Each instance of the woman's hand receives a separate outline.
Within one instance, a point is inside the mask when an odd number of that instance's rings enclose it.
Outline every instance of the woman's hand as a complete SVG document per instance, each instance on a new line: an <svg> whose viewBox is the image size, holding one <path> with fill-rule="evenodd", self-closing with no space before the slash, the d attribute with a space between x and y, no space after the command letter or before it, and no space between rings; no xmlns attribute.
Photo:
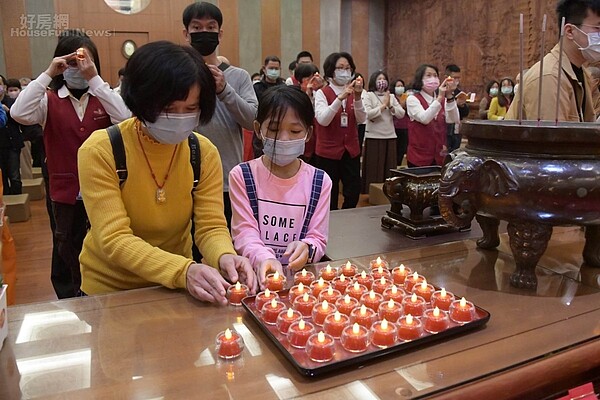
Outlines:
<svg viewBox="0 0 600 400"><path fill-rule="evenodd" d="M98 75L98 73L94 62L89 55L87 49L83 48L83 58L76 57L78 67L80 71L82 77L89 82L93 78Z"/></svg>
<svg viewBox="0 0 600 400"><path fill-rule="evenodd" d="M68 67L68 60L75 58L76 54L75 52L62 56L53 58L53 59L45 72L48 75L52 78L63 73Z"/></svg>
<svg viewBox="0 0 600 400"><path fill-rule="evenodd" d="M390 108L390 95L389 91L385 91L384 94L381 108L382 107L381 111L383 111L385 109Z"/></svg>
<svg viewBox="0 0 600 400"><path fill-rule="evenodd" d="M266 288L266 277L268 273L277 271L281 276L285 276L282 265L278 260L274 259L266 259L260 264L256 273L259 283L260 289L263 290Z"/></svg>
<svg viewBox="0 0 600 400"><path fill-rule="evenodd" d="M226 290L230 285L223 277L218 270L207 265L195 263L188 267L186 278L186 286L189 293L194 297L200 300L225 305L228 303L226 296Z"/></svg>
<svg viewBox="0 0 600 400"><path fill-rule="evenodd" d="M289 257L288 267L294 271L300 270L307 263L309 255L309 249L308 244L300 241L296 241L289 243L283 255Z"/></svg>
<svg viewBox="0 0 600 400"><path fill-rule="evenodd" d="M447 77L442 83L439 87L438 101L441 103L447 95L449 93L449 85L453 80L453 78L449 77Z"/></svg>
<svg viewBox="0 0 600 400"><path fill-rule="evenodd" d="M249 260L245 257L232 254L223 254L219 260L219 266L222 273L230 282L235 283L239 281L249 286L250 294L255 294L258 287L257 279Z"/></svg>
<svg viewBox="0 0 600 400"><path fill-rule="evenodd" d="M353 86L355 95L355 99L360 99L363 91L363 80L361 77L357 77L352 83L351 86Z"/></svg>
<svg viewBox="0 0 600 400"><path fill-rule="evenodd" d="M345 100L348 96L352 94L354 91L353 84L354 86L354 80L352 83L346 86L342 92L338 95L338 99L341 101Z"/></svg>

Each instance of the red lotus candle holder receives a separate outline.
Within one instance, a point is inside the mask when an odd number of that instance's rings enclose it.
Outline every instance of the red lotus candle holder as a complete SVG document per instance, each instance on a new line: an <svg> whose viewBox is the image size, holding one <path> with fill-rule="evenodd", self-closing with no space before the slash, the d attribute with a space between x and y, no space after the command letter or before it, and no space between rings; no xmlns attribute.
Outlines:
<svg viewBox="0 0 600 400"><path fill-rule="evenodd" d="M360 302L366 306L367 307L375 311L377 311L379 307L380 304L384 301L383 296L382 294L378 293L375 292L371 290L369 293L366 293L361 296Z"/></svg>
<svg viewBox="0 0 600 400"><path fill-rule="evenodd" d="M301 320L294 322L290 325L288 329L287 336L288 341L292 347L297 348L304 348L310 336L315 333L315 326L309 322L307 322L302 319Z"/></svg>
<svg viewBox="0 0 600 400"><path fill-rule="evenodd" d="M317 303L317 298L307 293L303 295L295 298L292 304L292 308L296 310L302 314L303 318L310 318L312 314L312 309Z"/></svg>
<svg viewBox="0 0 600 400"><path fill-rule="evenodd" d="M343 275L347 277L353 277L358 271L358 269L356 265L350 263L350 261L348 261L343 265L339 267L339 271L340 275Z"/></svg>
<svg viewBox="0 0 600 400"><path fill-rule="evenodd" d="M424 298L426 302L430 302L431 298L432 295L435 290L434 286L430 284L429 284L424 280L414 285L412 289L412 293L418 294L416 295Z"/></svg>
<svg viewBox="0 0 600 400"><path fill-rule="evenodd" d="M470 322L474 320L476 316L476 312L474 304L470 301L466 301L464 297L460 300L456 300L452 302L449 308L449 315L451 320L461 325Z"/></svg>
<svg viewBox="0 0 600 400"><path fill-rule="evenodd" d="M378 309L378 314L381 320L385 319L389 322L396 323L403 314L403 309L401 304L391 299L381 303Z"/></svg>
<svg viewBox="0 0 600 400"><path fill-rule="evenodd" d="M376 281L380 278L382 277L391 278L391 274L390 270L387 269L380 266L380 267L371 270L370 274L373 278L375 282Z"/></svg>
<svg viewBox="0 0 600 400"><path fill-rule="evenodd" d="M335 303L337 310L341 313L349 316L352 310L360 305L359 300L347 294L345 296L337 299Z"/></svg>
<svg viewBox="0 0 600 400"><path fill-rule="evenodd" d="M357 323L367 328L369 328L376 321L378 317L376 313L373 309L369 308L364 305L361 306L356 308L351 311L350 316L350 321L353 325L353 323Z"/></svg>
<svg viewBox="0 0 600 400"><path fill-rule="evenodd" d="M425 331L432 333L438 333L448 329L450 324L450 320L447 312L436 307L433 309L429 309L424 312L422 319Z"/></svg>
<svg viewBox="0 0 600 400"><path fill-rule="evenodd" d="M340 339L341 344L344 349L350 352L357 353L366 351L370 343L369 333L369 329L357 323L348 326L343 329Z"/></svg>
<svg viewBox="0 0 600 400"><path fill-rule="evenodd" d="M283 290L285 286L286 280L285 276L281 275L277 270L275 273L269 274L267 275L266 280L266 288L267 288L272 291L279 291Z"/></svg>
<svg viewBox="0 0 600 400"><path fill-rule="evenodd" d="M393 285L393 281L389 278L382 275L379 279L375 279L372 286L372 290L378 293L383 294L385 290Z"/></svg>
<svg viewBox="0 0 600 400"><path fill-rule="evenodd" d="M339 310L334 313L327 315L323 323L323 328L324 332L330 335L335 338L340 338L342 331L345 327L349 325L350 319L348 315L342 314Z"/></svg>
<svg viewBox="0 0 600 400"><path fill-rule="evenodd" d="M236 284L228 287L227 292L227 298L230 304L236 306L241 306L243 298L248 296L249 290L248 286L245 285L238 282Z"/></svg>
<svg viewBox="0 0 600 400"><path fill-rule="evenodd" d="M262 306L266 303L271 301L273 299L278 299L279 295L275 292L273 292L267 288L264 292L261 292L256 295L255 300L255 305L256 309L260 312L262 310Z"/></svg>
<svg viewBox="0 0 600 400"><path fill-rule="evenodd" d="M342 274L334 279L331 283L334 289L338 290L341 293L345 293L347 287L351 285L353 282L352 283L352 278L349 278Z"/></svg>
<svg viewBox="0 0 600 400"><path fill-rule="evenodd" d="M398 336L400 340L406 341L410 341L418 339L423 335L423 327L421 321L409 314L400 318L397 325L398 329Z"/></svg>
<svg viewBox="0 0 600 400"><path fill-rule="evenodd" d="M384 290L383 294L385 302L386 301L391 299L397 302L401 303L406 294L406 293L403 288L399 287L395 285L392 285L392 286Z"/></svg>
<svg viewBox="0 0 600 400"><path fill-rule="evenodd" d="M381 257L377 257L377 259L373 260L370 261L370 269L376 269L380 267L381 267L387 270L388 268L389 270L389 263L385 260L381 259Z"/></svg>
<svg viewBox="0 0 600 400"><path fill-rule="evenodd" d="M239 357L244 348L244 343L242 337L234 330L230 330L228 327L226 330L219 333L216 337L215 347L218 357L225 359L230 359Z"/></svg>
<svg viewBox="0 0 600 400"><path fill-rule="evenodd" d="M369 290L371 290L373 282L373 277L369 274L367 274L364 270L360 273L355 275L354 277L354 281L364 286Z"/></svg>
<svg viewBox="0 0 600 400"><path fill-rule="evenodd" d="M368 291L367 287L358 283L359 282L354 282L353 284L347 287L345 295L346 294L358 300L360 300L363 294L367 293Z"/></svg>
<svg viewBox="0 0 600 400"><path fill-rule="evenodd" d="M383 321L378 321L373 324L370 329L371 343L376 346L382 348L386 348L395 345L397 341L398 337L398 329L393 323L389 323L386 319L381 320Z"/></svg>
<svg viewBox="0 0 600 400"><path fill-rule="evenodd" d="M316 281L312 282L310 286L311 287L312 295L318 298L319 294L330 286L330 283L326 281L321 277Z"/></svg>
<svg viewBox="0 0 600 400"><path fill-rule="evenodd" d="M294 284L297 285L302 282L304 286L308 286L315 280L315 276L312 272L305 270L307 269L303 269L300 271L295 273L294 278Z"/></svg>
<svg viewBox="0 0 600 400"><path fill-rule="evenodd" d="M427 307L427 304L423 298L414 294L405 296L402 302L402 306L405 314L410 314L414 317L421 316Z"/></svg>
<svg viewBox="0 0 600 400"><path fill-rule="evenodd" d="M268 302L263 305L261 311L261 315L264 323L270 325L275 325L280 312L286 310L287 306L281 301L276 299L272 299L271 302Z"/></svg>
<svg viewBox="0 0 600 400"><path fill-rule="evenodd" d="M322 326L324 321L325 317L330 314L335 313L336 309L335 305L328 303L326 299L322 302L317 304L313 307L311 315L314 323L319 326Z"/></svg>
<svg viewBox="0 0 600 400"><path fill-rule="evenodd" d="M392 270L392 278L395 284L398 285L403 285L407 276L412 273L412 269L405 267L402 263L400 266L396 267Z"/></svg>
<svg viewBox="0 0 600 400"><path fill-rule="evenodd" d="M436 291L432 294L431 301L431 305L433 308L438 307L440 310L449 311L450 304L455 300L455 296L451 292L447 292L443 287L441 290Z"/></svg>
<svg viewBox="0 0 600 400"><path fill-rule="evenodd" d="M412 289L413 288L415 284L419 283L425 280L424 276L420 275L416 272L413 272L413 273L407 276L404 282L404 286L405 290L407 293L411 293Z"/></svg>
<svg viewBox="0 0 600 400"><path fill-rule="evenodd" d="M288 297L291 304L293 304L293 301L296 297L304 295L306 293L311 293L309 286L306 286L304 283L300 282L298 284L291 287L288 293Z"/></svg>
<svg viewBox="0 0 600 400"><path fill-rule="evenodd" d="M319 295L319 302L323 302L321 301L326 300L331 304L334 304L341 295L341 293L339 290L335 289L331 286L330 286L325 290L321 291Z"/></svg>
<svg viewBox="0 0 600 400"><path fill-rule="evenodd" d="M320 277L321 277L326 281L330 281L334 279L337 275L337 269L332 267L328 264L325 268L323 268L319 271Z"/></svg>
<svg viewBox="0 0 600 400"><path fill-rule="evenodd" d="M298 311L291 308L281 311L278 316L276 322L276 326L280 333L287 334L290 325L294 322L299 320L303 318L302 314Z"/></svg>
<svg viewBox="0 0 600 400"><path fill-rule="evenodd" d="M309 337L306 343L305 349L308 356L312 361L319 362L326 362L332 360L334 356L335 352L335 347L334 338L330 335L323 332L319 332L318 334L314 334Z"/></svg>

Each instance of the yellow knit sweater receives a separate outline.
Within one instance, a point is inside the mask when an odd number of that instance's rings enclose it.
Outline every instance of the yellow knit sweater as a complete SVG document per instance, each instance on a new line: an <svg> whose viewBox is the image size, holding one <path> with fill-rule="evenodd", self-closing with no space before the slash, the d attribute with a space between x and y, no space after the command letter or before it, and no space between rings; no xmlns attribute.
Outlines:
<svg viewBox="0 0 600 400"><path fill-rule="evenodd" d="M190 232L192 214L195 222L195 240L207 264L217 268L219 259L224 254L235 254L223 211L222 166L217 148L206 138L198 135L201 151L201 178L192 196L193 178L189 147L186 141L178 145L170 172L164 187L167 202L160 204L156 201L156 186L137 138L134 118L119 123L125 147L128 177L121 189L115 170L115 162L107 130L95 131L79 149L78 162L81 191L91 227L85 239L80 257L83 292L93 294L157 285L173 288L186 288L186 270L192 262L191 250L192 240ZM157 143L141 134L143 146L159 185L164 181L175 146Z"/></svg>

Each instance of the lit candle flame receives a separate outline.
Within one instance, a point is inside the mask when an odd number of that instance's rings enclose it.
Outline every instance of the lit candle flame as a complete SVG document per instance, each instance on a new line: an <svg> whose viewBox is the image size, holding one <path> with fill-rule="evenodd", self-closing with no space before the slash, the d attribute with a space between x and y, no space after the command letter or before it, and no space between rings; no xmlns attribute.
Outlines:
<svg viewBox="0 0 600 400"><path fill-rule="evenodd" d="M417 301L417 297L416 293L413 293L411 297L411 301L412 303L416 303Z"/></svg>
<svg viewBox="0 0 600 400"><path fill-rule="evenodd" d="M459 304L460 304L460 307L464 307L462 308L466 307L466 299L463 297L462 297Z"/></svg>
<svg viewBox="0 0 600 400"><path fill-rule="evenodd" d="M442 288L441 290L440 297L445 298L447 294L447 293L445 289L446 288Z"/></svg>
<svg viewBox="0 0 600 400"><path fill-rule="evenodd" d="M404 264L401 264L399 268L400 272L403 274L405 272L405 268Z"/></svg>
<svg viewBox="0 0 600 400"><path fill-rule="evenodd" d="M366 315L367 311L366 312L366 307L363 303L363 305L361 305L360 312L361 315Z"/></svg>
<svg viewBox="0 0 600 400"><path fill-rule="evenodd" d="M407 325L412 325L413 323L413 316L410 314L409 313L406 317L405 321Z"/></svg>
<svg viewBox="0 0 600 400"><path fill-rule="evenodd" d="M339 279L341 283L342 282L345 282L345 275L342 274Z"/></svg>
<svg viewBox="0 0 600 400"><path fill-rule="evenodd" d="M291 309L291 308L287 310L287 318L292 318L294 316L293 309Z"/></svg>
<svg viewBox="0 0 600 400"><path fill-rule="evenodd" d="M331 273L331 267L329 263L326 267L326 273Z"/></svg>
<svg viewBox="0 0 600 400"><path fill-rule="evenodd" d="M235 290L237 291L241 290L241 285L239 281L235 284Z"/></svg>
<svg viewBox="0 0 600 400"><path fill-rule="evenodd" d="M324 331L323 333L322 331L318 333L317 340L319 343L323 343L325 342L325 338Z"/></svg>
<svg viewBox="0 0 600 400"><path fill-rule="evenodd" d="M307 302L309 301L309 297L308 293L304 293L303 298L302 297L303 302Z"/></svg>
<svg viewBox="0 0 600 400"><path fill-rule="evenodd" d="M438 307L436 306L433 311L433 316L435 317L439 317L440 315L440 311Z"/></svg>
<svg viewBox="0 0 600 400"><path fill-rule="evenodd" d="M303 268L301 272L302 277L306 277L307 275L307 270Z"/></svg>
<svg viewBox="0 0 600 400"><path fill-rule="evenodd" d="M334 314L334 319L337 323L338 322L341 320L341 316L339 312L340 311L336 311Z"/></svg>
<svg viewBox="0 0 600 400"><path fill-rule="evenodd" d="M322 277L320 277L318 281L318 286L324 286L324 281Z"/></svg>
<svg viewBox="0 0 600 400"><path fill-rule="evenodd" d="M351 261L347 261L346 266L347 269L351 269L351 265L352 266L350 262Z"/></svg>
<svg viewBox="0 0 600 400"><path fill-rule="evenodd" d="M381 265L382 262L381 257L377 257L376 263L378 264L376 265Z"/></svg>
<svg viewBox="0 0 600 400"><path fill-rule="evenodd" d="M383 269L380 265L378 268L378 273L381 274L383 273Z"/></svg>
<svg viewBox="0 0 600 400"><path fill-rule="evenodd" d="M268 298L271 297L271 293L269 289L267 287L264 292L264 297Z"/></svg>
<svg viewBox="0 0 600 400"><path fill-rule="evenodd" d="M305 289L304 286L304 285L301 281L298 285L298 288L297 288L299 292L303 293Z"/></svg>
<svg viewBox="0 0 600 400"><path fill-rule="evenodd" d="M392 294L396 295L398 290L396 285L393 285L391 288L391 290Z"/></svg>
<svg viewBox="0 0 600 400"><path fill-rule="evenodd" d="M381 323L380 325L381 329L385 331L386 330L388 329L388 321L384 318Z"/></svg>
<svg viewBox="0 0 600 400"><path fill-rule="evenodd" d="M334 295L333 294L333 288L330 286L327 291L327 294L330 296Z"/></svg>
<svg viewBox="0 0 600 400"><path fill-rule="evenodd" d="M388 302L388 308L392 309L393 307L394 309L394 300L392 299L391 298Z"/></svg>
<svg viewBox="0 0 600 400"><path fill-rule="evenodd" d="M361 272L361 277L362 279L366 279L366 272L364 271Z"/></svg>
<svg viewBox="0 0 600 400"><path fill-rule="evenodd" d="M360 327L358 323L354 323L352 330L353 334L358 335L360 332Z"/></svg>
<svg viewBox="0 0 600 400"><path fill-rule="evenodd" d="M418 278L418 273L415 271L413 274L413 280L417 280Z"/></svg>
<svg viewBox="0 0 600 400"><path fill-rule="evenodd" d="M273 279L277 281L278 280L280 279L280 276L278 271L276 271L273 276Z"/></svg>
<svg viewBox="0 0 600 400"><path fill-rule="evenodd" d="M232 338L232 333L230 329L228 327L225 331L224 336L226 340L231 340Z"/></svg>
<svg viewBox="0 0 600 400"><path fill-rule="evenodd" d="M305 321L301 319L298 324L298 329L300 330L304 330L305 328Z"/></svg>
<svg viewBox="0 0 600 400"><path fill-rule="evenodd" d="M271 300L271 307L273 308L277 308L277 301L275 298Z"/></svg>
<svg viewBox="0 0 600 400"><path fill-rule="evenodd" d="M372 289L369 294L369 298L372 300L374 300L376 297L375 293Z"/></svg>
<svg viewBox="0 0 600 400"><path fill-rule="evenodd" d="M424 279L424 281L422 281L421 286L421 290L423 290L423 291L427 289L427 283Z"/></svg>
<svg viewBox="0 0 600 400"><path fill-rule="evenodd" d="M344 298L344 303L346 304L350 304L351 300L350 301L350 297L347 293Z"/></svg>
<svg viewBox="0 0 600 400"><path fill-rule="evenodd" d="M380 283L381 285L385 285L386 282L385 277L382 276L380 279Z"/></svg>
<svg viewBox="0 0 600 400"><path fill-rule="evenodd" d="M327 309L328 311L329 306L327 300L323 300L322 305L322 310L326 311Z"/></svg>
<svg viewBox="0 0 600 400"><path fill-rule="evenodd" d="M356 282L354 284L353 290L354 288L354 291L359 291L360 289L359 284L360 283Z"/></svg>

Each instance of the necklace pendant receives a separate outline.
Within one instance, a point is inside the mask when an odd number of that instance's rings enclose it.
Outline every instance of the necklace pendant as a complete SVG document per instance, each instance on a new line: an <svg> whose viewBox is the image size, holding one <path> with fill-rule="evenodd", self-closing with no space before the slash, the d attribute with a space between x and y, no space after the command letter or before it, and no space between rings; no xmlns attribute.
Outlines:
<svg viewBox="0 0 600 400"><path fill-rule="evenodd" d="M156 200L158 204L162 204L166 202L166 197L165 190L162 188L157 188L156 193Z"/></svg>

